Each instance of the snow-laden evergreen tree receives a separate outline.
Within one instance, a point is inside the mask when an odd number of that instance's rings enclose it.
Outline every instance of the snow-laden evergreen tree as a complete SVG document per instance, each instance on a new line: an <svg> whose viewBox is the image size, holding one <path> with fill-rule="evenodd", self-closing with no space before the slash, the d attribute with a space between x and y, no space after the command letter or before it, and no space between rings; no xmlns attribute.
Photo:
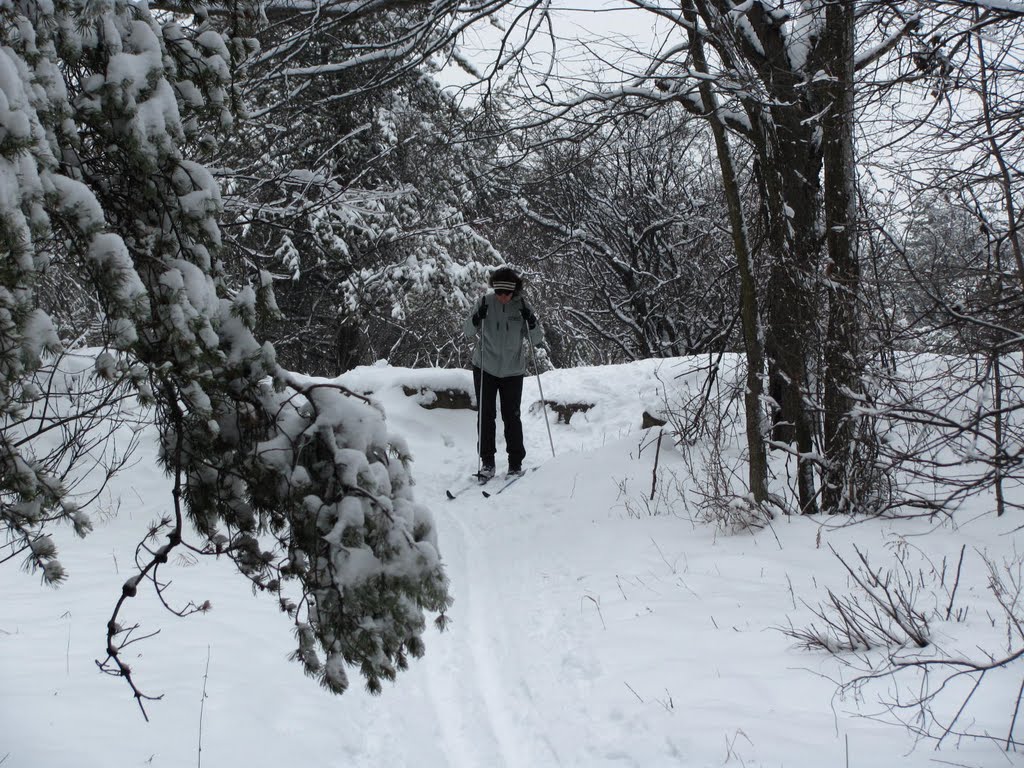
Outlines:
<svg viewBox="0 0 1024 768"><path fill-rule="evenodd" d="M217 164L231 175L224 231L244 260L230 269L264 268L275 277L275 291L283 316L265 328L284 363L309 372L334 373L384 357L397 365L444 364L458 361L462 344L461 321L488 270L502 259L473 223L488 193L483 150L467 143L461 114L424 69L415 46L366 57L389 37L409 35L422 24L420 9L412 8L348 22L296 13L280 18L264 33L265 49L299 39L284 64L265 54L254 63L242 99L256 120L225 143ZM362 63L345 67L346 56Z"/></svg>
<svg viewBox="0 0 1024 768"><path fill-rule="evenodd" d="M389 433L381 410L328 381L299 377L278 366L272 345L259 343L252 331L260 314L276 312L269 274L260 272L251 285L228 287L222 263L220 188L200 159L232 125L232 62L255 51L253 40L226 37L209 26L201 6L189 26L126 0L24 0L0 6L0 218L4 247L0 289L0 525L6 538L0 561L21 558L53 584L64 577L52 534L61 521L85 536L91 524L74 485L86 469L83 451L54 448L52 434L101 416L133 393L160 427L161 461L173 483L173 513L151 529L108 627L106 671L126 677L141 701L143 697L120 653L132 634L120 624L124 603L146 579L159 583L158 572L176 546L229 557L257 588L273 593L296 622L296 658L332 692L345 691L348 665L357 665L373 691L422 652L426 611L442 612L450 602L431 515L413 499L405 444ZM102 310L89 407L58 402L56 383L65 334L40 287L53 264L80 275Z"/></svg>

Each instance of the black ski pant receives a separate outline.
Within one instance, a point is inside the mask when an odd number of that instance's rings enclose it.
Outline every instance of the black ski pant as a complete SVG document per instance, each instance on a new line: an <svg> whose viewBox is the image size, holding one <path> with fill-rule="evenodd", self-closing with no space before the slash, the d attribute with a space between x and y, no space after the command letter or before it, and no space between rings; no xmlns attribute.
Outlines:
<svg viewBox="0 0 1024 768"><path fill-rule="evenodd" d="M500 410L503 423L506 447L510 467L520 467L526 454L520 411L524 379L523 375L504 377L496 377L473 366L474 387L478 398L478 416L479 454L483 464L493 466L496 452L495 438L496 434L496 402L500 394Z"/></svg>

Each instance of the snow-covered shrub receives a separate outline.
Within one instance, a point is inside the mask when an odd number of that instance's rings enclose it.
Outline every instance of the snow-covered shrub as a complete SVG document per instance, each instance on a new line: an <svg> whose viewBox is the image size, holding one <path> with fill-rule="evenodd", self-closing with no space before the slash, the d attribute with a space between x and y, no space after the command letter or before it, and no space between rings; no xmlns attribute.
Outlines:
<svg viewBox="0 0 1024 768"><path fill-rule="evenodd" d="M783 630L786 635L796 640L802 648L825 650L832 653L864 652L879 648L896 649L908 646L923 648L931 643L930 621L942 617L938 607L928 610L919 606L924 580L923 570L914 571L909 566L905 544L898 553L891 567L873 566L864 552L854 547L856 558L850 562L833 549L833 553L846 570L855 588L854 592L838 594L827 588L828 601L809 608L817 620L806 626L791 626ZM933 571L931 579L940 576Z"/></svg>
<svg viewBox="0 0 1024 768"><path fill-rule="evenodd" d="M742 409L743 365L738 356L717 356L708 367L699 367L695 391L688 382L670 398L666 393L663 409L684 462L687 483L676 483L680 495L688 492L696 498L694 519L729 533L761 529L772 518L772 512L755 504L744 479L744 466L746 459L739 447L742 441Z"/></svg>

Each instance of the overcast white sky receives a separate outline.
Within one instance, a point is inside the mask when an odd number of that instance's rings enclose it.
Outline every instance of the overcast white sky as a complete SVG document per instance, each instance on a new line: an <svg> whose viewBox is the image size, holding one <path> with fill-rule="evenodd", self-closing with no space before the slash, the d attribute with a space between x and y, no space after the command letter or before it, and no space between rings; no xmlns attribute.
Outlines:
<svg viewBox="0 0 1024 768"><path fill-rule="evenodd" d="M629 55L630 50L649 51L666 34L667 24L651 13L626 6L621 0L555 0L550 17L550 26L544 23L531 41L526 65L534 74L534 81L572 79L597 69L604 80L619 80L618 67ZM506 32L494 24L481 24L465 35L459 46L460 54L482 72L493 66L504 36L522 7L518 5L501 16ZM442 72L438 78L446 85L463 86L472 82L472 77L453 64ZM522 40L530 17L522 17L509 37L514 43Z"/></svg>

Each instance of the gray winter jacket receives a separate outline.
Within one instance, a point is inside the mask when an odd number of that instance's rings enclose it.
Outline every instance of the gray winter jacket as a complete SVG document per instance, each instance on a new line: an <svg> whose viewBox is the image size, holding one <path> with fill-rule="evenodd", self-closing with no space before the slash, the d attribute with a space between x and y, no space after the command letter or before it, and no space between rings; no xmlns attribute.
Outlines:
<svg viewBox="0 0 1024 768"><path fill-rule="evenodd" d="M527 354L524 347L524 341L528 335L533 344L539 344L544 336L539 324L531 331L522 317L523 298L516 295L506 306L499 302L493 293L488 293L481 301L487 305L487 313L479 328L473 326L472 317L480 303L476 303L464 323L464 332L469 339L480 335L472 359L473 365L494 376L501 378L527 374Z"/></svg>

